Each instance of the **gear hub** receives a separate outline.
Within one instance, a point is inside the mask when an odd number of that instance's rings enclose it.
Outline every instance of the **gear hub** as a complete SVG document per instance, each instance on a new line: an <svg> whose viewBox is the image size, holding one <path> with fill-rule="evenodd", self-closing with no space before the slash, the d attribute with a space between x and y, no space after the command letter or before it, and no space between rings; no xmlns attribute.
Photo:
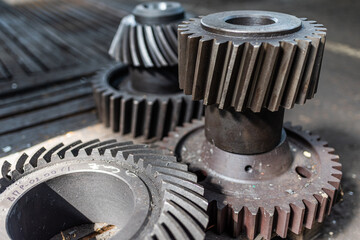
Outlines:
<svg viewBox="0 0 360 240"><path fill-rule="evenodd" d="M200 119L203 115L203 105L198 101L192 101L191 97L184 95L179 88L177 62L177 39L176 28L178 23L185 19L187 15L179 3L175 2L150 2L137 5L132 14L123 18L109 50L109 54L115 59L127 65L116 64L100 72L94 77L93 86L96 104L100 119L106 127L110 127L114 132L118 132L122 135L130 134L132 138L137 138L142 141L148 142L160 139L177 126L181 126L185 122L189 122L193 119Z"/></svg>
<svg viewBox="0 0 360 240"><path fill-rule="evenodd" d="M288 231L299 235L304 228L311 229L316 222L322 222L331 209L337 195L342 174L338 156L333 154L334 150L317 136L287 124L283 125L284 109L293 107L294 103L302 104L316 92L325 40L325 29L321 24L281 13L261 11L231 11L212 14L201 18L190 19L179 26L179 76L180 86L186 94L191 94L195 100L203 99L206 106L205 113L205 122L197 121L178 128L160 143L162 147L173 151L183 163L188 163L190 170L198 174L200 182L205 187L205 196L209 202L210 225L214 225L217 233L229 232L233 237L244 233L249 239L253 239L259 234L269 240L273 234L286 238Z"/></svg>
<svg viewBox="0 0 360 240"><path fill-rule="evenodd" d="M11 165L6 161L2 167L0 182L0 231L1 239L48 239L61 235L64 240L63 232L69 229L78 229L90 228L100 224L105 226L98 231L95 237L100 239L204 239L204 229L209 221L206 214L207 202L203 197L203 188L196 183L196 175L187 172L187 165L176 162L176 158L166 155L162 151L149 148L145 145L135 145L130 142L118 142L114 140L102 141L94 140L84 143L78 141L66 146L60 144L49 150L42 148L30 157L24 154L17 160L14 170L10 171ZM76 239L90 239L89 235L81 236L81 231L77 231Z"/></svg>

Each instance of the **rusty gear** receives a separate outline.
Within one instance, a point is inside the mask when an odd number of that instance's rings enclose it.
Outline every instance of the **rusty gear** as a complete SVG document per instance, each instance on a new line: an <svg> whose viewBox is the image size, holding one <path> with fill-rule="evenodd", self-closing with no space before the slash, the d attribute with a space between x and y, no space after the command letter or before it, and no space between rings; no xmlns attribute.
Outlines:
<svg viewBox="0 0 360 240"><path fill-rule="evenodd" d="M194 123L179 127L160 143L160 147L172 151L182 162L189 165L189 170L198 174L199 182L205 189L205 196L209 202L208 212L210 219L210 225L215 225L217 233L229 232L233 237L242 234L246 234L248 238L253 239L259 234L269 240L274 232L281 237L286 237L288 230L296 234L300 234L304 227L310 229L315 222L322 222L325 216L330 213L332 206L337 195L342 174L338 156L333 154L334 149L327 147L327 143L320 140L319 136L301 130L301 127L293 127L289 124L285 124L286 136L274 151L256 155L244 155L240 160L238 155L222 151L207 141L204 135L204 121L194 121ZM275 157L291 157L287 165L278 165ZM286 152L286 148L290 148L290 156L278 152ZM211 161L212 160L221 157L221 162ZM231 167L231 174L227 171Z"/></svg>
<svg viewBox="0 0 360 240"><path fill-rule="evenodd" d="M168 93L164 92L158 93L145 93L134 89L131 85L130 69L121 64L117 64L100 72L93 78L93 89L97 111L100 119L106 127L110 127L114 132L118 132L122 135L129 135L132 137L144 142L149 142L160 139L168 134L169 131L173 131L176 126L180 126L186 122L191 122L192 119L200 119L203 115L203 104L198 101L192 101L190 96L187 96L182 93L177 91ZM160 72L154 70L151 74L157 76L158 81L167 82L164 80L169 78L169 74Z"/></svg>
<svg viewBox="0 0 360 240"><path fill-rule="evenodd" d="M289 109L293 107L295 103L304 104L307 99L313 98L317 88L326 36L326 30L322 24L286 14L263 11L231 11L211 14L201 18L194 18L184 22L178 27L179 45L179 59L180 87L187 94L191 94L195 100L203 99L205 105L217 104L221 110L230 107L234 107L236 111L243 111L248 108L255 112L260 112L263 107L276 112L280 106Z"/></svg>
<svg viewBox="0 0 360 240"><path fill-rule="evenodd" d="M157 68L177 65L177 34L176 32L178 23L185 19L185 12L180 3L174 2L150 2L137 5L132 14L123 18L111 45L109 53L115 60L137 67L152 68L157 67Z"/></svg>

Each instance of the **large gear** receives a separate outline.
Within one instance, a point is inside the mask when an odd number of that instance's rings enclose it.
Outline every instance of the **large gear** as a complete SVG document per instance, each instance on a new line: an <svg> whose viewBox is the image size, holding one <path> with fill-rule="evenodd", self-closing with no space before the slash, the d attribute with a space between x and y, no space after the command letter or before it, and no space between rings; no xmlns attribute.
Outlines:
<svg viewBox="0 0 360 240"><path fill-rule="evenodd" d="M217 233L229 232L233 237L244 233L248 238L253 239L259 234L269 240L274 232L281 237L286 237L288 230L296 234L300 234L304 228L309 229L317 222L321 223L326 215L330 213L333 204L337 196L342 174L338 156L333 154L334 149L327 147L327 143L320 140L319 136L313 135L307 131L302 131L300 127L293 127L289 124L285 124L285 130L287 137L274 151L239 159L232 153L223 154L218 148L207 141L204 134L204 121L194 121L194 123L179 127L160 143L160 147L171 151L184 163L189 164L189 170L199 175L199 183L205 187L205 196L209 202L208 212L210 219L210 225L214 225ZM285 152L287 147L291 149L291 156L286 156L291 158L287 166L279 165L277 161L273 156L275 152ZM212 159L216 159L216 155L221 155L222 163L217 165ZM226 170L230 166L232 170L230 176Z"/></svg>
<svg viewBox="0 0 360 240"><path fill-rule="evenodd" d="M135 145L130 142L118 142L114 140L102 141L94 140L84 143L78 141L66 146L60 144L48 150L42 148L31 156L24 154L20 157L14 166L6 161L2 167L0 181L0 235L2 240L13 239L36 239L40 240L49 239L67 229L71 229L75 226L93 223L106 223L113 227L112 235L102 239L160 239L204 239L204 229L209 221L206 214L207 202L203 197L204 189L196 183L196 175L188 172L185 164L178 163L175 158L165 154L160 150L149 148L145 145Z"/></svg>
<svg viewBox="0 0 360 240"><path fill-rule="evenodd" d="M137 67L141 67L150 68L157 67L157 68L177 65L177 34L176 32L178 23L185 19L185 12L180 3L174 2L151 2L137 5L132 14L123 18L120 24L117 32L110 47L109 54L118 61Z"/></svg>
<svg viewBox="0 0 360 240"><path fill-rule="evenodd" d="M134 89L131 84L131 79L129 71L133 71L122 64L117 64L100 72L94 77L93 86L96 105L99 117L106 127L110 127L114 132L118 132L122 135L128 135L144 142L149 142L160 139L168 134L168 132L174 130L176 126L180 126L184 123L189 122L193 119L200 119L203 115L203 104L198 101L192 101L191 97L187 96L180 92L145 93ZM166 73L159 72L154 70L152 73L166 85L169 75L163 76L159 76ZM168 92L169 87L166 87Z"/></svg>
<svg viewBox="0 0 360 240"><path fill-rule="evenodd" d="M298 18L287 14L262 11L231 11L211 14L201 18L194 18L184 22L179 27L178 33L179 39L179 71L185 73L180 75L180 88L184 89L185 94L192 94L195 100L204 99L205 105L218 104L221 110L231 106L237 111L243 111L248 108L255 112L260 112L263 107L276 112L280 106L288 109L293 107L295 103L304 104L307 99L313 98L317 88L325 42L326 30L323 25L303 18Z"/></svg>

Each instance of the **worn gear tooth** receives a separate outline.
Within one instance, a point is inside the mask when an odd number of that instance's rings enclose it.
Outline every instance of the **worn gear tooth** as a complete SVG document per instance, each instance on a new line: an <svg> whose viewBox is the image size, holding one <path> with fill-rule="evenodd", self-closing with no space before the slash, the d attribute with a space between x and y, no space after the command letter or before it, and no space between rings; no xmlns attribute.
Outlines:
<svg viewBox="0 0 360 240"><path fill-rule="evenodd" d="M12 167L11 163L7 162L9 161L4 161L3 165L2 163L1 172L2 178L6 179L10 179L9 176L9 174L11 170L11 165Z"/></svg>
<svg viewBox="0 0 360 240"><path fill-rule="evenodd" d="M269 102L267 107L271 111L278 111L281 103L282 97L283 96L290 71L294 58L297 46L296 47L296 42L292 41L281 41L280 44L279 61L278 65L279 67L275 69L274 78L274 84L269 96Z"/></svg>
<svg viewBox="0 0 360 240"><path fill-rule="evenodd" d="M243 46L242 55L237 78L233 94L232 101L232 105L236 111L241 111L246 108L245 103L249 90L250 84L255 66L256 60L259 53L260 45L256 44L248 43L244 43Z"/></svg>
<svg viewBox="0 0 360 240"><path fill-rule="evenodd" d="M25 163L29 156L25 153L23 153L18 159L15 166L15 170L21 174L24 173L24 167Z"/></svg>
<svg viewBox="0 0 360 240"><path fill-rule="evenodd" d="M260 211L259 218L258 223L259 221L259 227L260 235L264 237L263 238L268 240L271 239L273 229L274 215L275 209L272 209L272 211L265 210L265 208L261 207L260 206Z"/></svg>
<svg viewBox="0 0 360 240"><path fill-rule="evenodd" d="M311 42L308 55L306 64L300 86L299 91L297 95L296 103L300 104L304 104L309 94L309 90L311 89L311 86L316 86L316 83L311 82L314 81L318 81L318 78L313 78L313 75L316 74L315 71L316 66L319 55L319 49L321 40L320 36L313 35L315 36L309 36L307 37Z"/></svg>
<svg viewBox="0 0 360 240"><path fill-rule="evenodd" d="M304 217L304 227L308 229L311 229L315 221L315 219L318 207L318 203L316 199L315 198L311 198L309 199L304 199L303 201L306 207L306 209Z"/></svg>
<svg viewBox="0 0 360 240"><path fill-rule="evenodd" d="M250 239L254 239L256 236L257 230L256 232L257 226L257 216L259 209L257 209L253 207L246 207L245 205L244 210L244 229L246 236Z"/></svg>
<svg viewBox="0 0 360 240"><path fill-rule="evenodd" d="M57 157L58 155L59 159L63 159L65 157L65 153L72 148L76 146L77 146L83 142L80 140L78 140L70 144L65 146L57 151ZM55 158L54 160L56 160Z"/></svg>
<svg viewBox="0 0 360 240"><path fill-rule="evenodd" d="M80 150L83 150L87 155L91 155L93 151L93 150L97 150L100 147L112 144L118 142L114 139L109 140L103 141L102 141L91 145L86 147Z"/></svg>
<svg viewBox="0 0 360 240"><path fill-rule="evenodd" d="M292 232L296 234L300 234L302 232L304 219L305 211L305 206L303 202L301 201L302 202L297 202L293 204L290 204L291 210L291 216L289 226L289 228Z"/></svg>
<svg viewBox="0 0 360 240"><path fill-rule="evenodd" d="M185 231L183 231L181 226L171 214L167 212L165 212L165 213L161 215L159 220L162 221L163 225L167 226L166 227L165 229L169 231L171 236L174 236L171 238L178 239L185 239L183 240L189 239Z"/></svg>
<svg viewBox="0 0 360 240"><path fill-rule="evenodd" d="M329 200L326 211L326 214L329 215L331 211L333 205L334 205L337 192L337 188L328 185L323 188L323 191L329 196Z"/></svg>
<svg viewBox="0 0 360 240"><path fill-rule="evenodd" d="M319 205L316 220L318 221L316 222L322 223L325 217L327 212L327 208L330 200L328 195L325 192L321 191L320 190L319 194L315 194L314 196L317 200L319 203Z"/></svg>
<svg viewBox="0 0 360 240"><path fill-rule="evenodd" d="M58 144L52 148L47 151L42 157L46 162L50 162L52 159L52 157L54 154L55 153L65 145L62 143L60 143Z"/></svg>
<svg viewBox="0 0 360 240"><path fill-rule="evenodd" d="M276 207L277 219L276 226L275 228L278 235L283 238L286 238L290 219L290 215L291 211L290 210L290 206L286 207Z"/></svg>
<svg viewBox="0 0 360 240"><path fill-rule="evenodd" d="M96 139L89 141L81 144L74 147L73 147L65 152L65 157L70 158L68 157L75 156L75 158L78 154L80 150L81 149L91 145L95 143L99 142L99 139Z"/></svg>
<svg viewBox="0 0 360 240"><path fill-rule="evenodd" d="M289 109L293 107L298 93L306 64L311 46L311 41L307 39L296 39L297 44L297 48L292 66L290 73L289 78L287 82L285 92L283 96L282 105L285 108Z"/></svg>
<svg viewBox="0 0 360 240"><path fill-rule="evenodd" d="M271 82L273 75L273 70L275 67L277 61L279 50L279 44L264 43L261 48L260 53L260 57L258 60L257 67L255 71L255 74L252 85L249 95L249 107L252 111L256 112L260 112L264 104L265 99L269 92L271 87Z"/></svg>
<svg viewBox="0 0 360 240"><path fill-rule="evenodd" d="M36 167L37 165L37 160L45 153L46 149L43 147L39 149L36 153L32 155L29 161L29 163L32 167Z"/></svg>
<svg viewBox="0 0 360 240"><path fill-rule="evenodd" d="M147 146L148 145L138 144L131 144L127 145L117 146L110 149L108 150L110 151L112 156L114 157L118 155L119 154L125 158L126 159L128 155L135 151L138 152L138 151L143 149L146 148L147 150L151 151L151 149L148 149Z"/></svg>
<svg viewBox="0 0 360 240"><path fill-rule="evenodd" d="M120 107L121 95L119 94L115 94L117 95L112 95L110 98L110 127L114 133L119 131L120 113L121 112Z"/></svg>
<svg viewBox="0 0 360 240"><path fill-rule="evenodd" d="M181 222L185 229L183 230L186 232L190 235L191 239L202 239L205 237L205 233L201 227L193 220L191 216L190 216L180 207L174 202L169 200L165 202L164 207L164 211L166 211L170 212L172 216L177 219L178 222ZM168 192L165 192L165 196L166 194ZM207 219L206 222L207 224Z"/></svg>

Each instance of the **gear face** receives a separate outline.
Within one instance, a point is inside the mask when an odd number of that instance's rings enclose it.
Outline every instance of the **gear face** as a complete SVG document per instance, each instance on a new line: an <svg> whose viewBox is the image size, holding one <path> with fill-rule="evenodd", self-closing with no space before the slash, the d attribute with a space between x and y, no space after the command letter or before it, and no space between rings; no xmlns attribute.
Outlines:
<svg viewBox="0 0 360 240"><path fill-rule="evenodd" d="M334 149L327 147L327 143L320 140L319 136L313 135L309 132L302 131L300 127L293 127L289 124L285 125L282 142L273 150L265 153L252 155L241 155L223 151L206 140L204 133L204 121L194 121L194 123L186 125L169 134L169 137L164 139L160 146L173 152L181 162L189 165L189 170L198 174L200 183L205 189L205 196L209 203L208 213L210 218L210 225L214 225L217 233L229 232L233 237L244 233L249 239L254 239L259 233L266 239L270 239L273 233L285 238L288 230L296 234L300 234L304 228L310 229L317 222L321 223L326 215L329 214L338 192L342 174L338 156L333 154Z"/></svg>
<svg viewBox="0 0 360 240"><path fill-rule="evenodd" d="M263 11L230 11L207 15L201 18L194 18L180 24L178 29L179 47L179 56L180 88L184 90L185 94L192 95L195 100L203 99L205 105L217 104L221 110L230 107L234 107L236 111L243 111L248 108L255 112L260 112L263 107L276 112L280 106L289 109L293 107L295 103L304 104L306 100L313 98L317 88L323 53L325 43L326 31L322 24L296 17L287 14Z"/></svg>
<svg viewBox="0 0 360 240"><path fill-rule="evenodd" d="M130 134L132 138L137 138L142 141L148 142L160 139L168 134L168 132L174 130L176 126L180 126L187 122L191 122L192 119L200 119L203 115L203 104L198 101L192 101L191 97L187 96L180 92L160 93L146 93L135 90L132 86L128 68L121 64L117 64L108 69L100 72L94 77L93 84L96 105L99 117L106 127L110 127L115 132L120 132L121 136ZM153 71L152 74L159 79L163 80L169 77L161 77L162 72ZM168 90L168 85L163 87Z"/></svg>
<svg viewBox="0 0 360 240"><path fill-rule="evenodd" d="M2 239L49 239L67 229L92 223L102 223L111 224L113 235L108 238L120 239L204 239L204 229L209 221L205 212L207 207L207 202L203 197L204 189L196 183L196 175L188 172L186 165L177 162L175 158L165 154L160 150L152 149L144 145L135 145L130 142L118 142L114 140L103 141L95 140L84 143L78 141L66 146L60 144L49 150L42 148L30 157L24 154L19 158L13 170L8 162L3 163L0 181L0 234Z"/></svg>
<svg viewBox="0 0 360 240"><path fill-rule="evenodd" d="M123 18L109 50L109 54L118 61L137 67L142 67L146 68L175 66L178 62L177 55L177 27L178 23L185 19L185 12L180 3L174 2L151 2L137 5L132 14Z"/></svg>

